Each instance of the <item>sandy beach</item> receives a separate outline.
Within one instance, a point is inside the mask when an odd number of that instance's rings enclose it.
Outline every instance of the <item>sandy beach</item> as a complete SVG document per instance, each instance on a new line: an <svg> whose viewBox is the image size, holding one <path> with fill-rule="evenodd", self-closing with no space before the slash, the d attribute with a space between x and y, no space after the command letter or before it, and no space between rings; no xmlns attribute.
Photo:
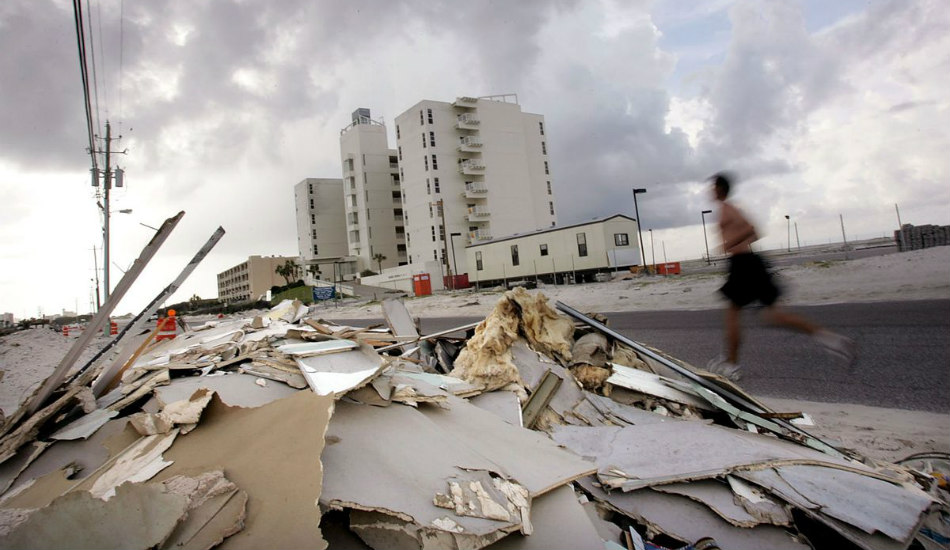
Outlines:
<svg viewBox="0 0 950 550"><path fill-rule="evenodd" d="M822 262L781 268L778 273L787 289L787 303L797 305L900 300L950 299L950 246L847 261ZM815 422L808 430L872 457L892 461L923 451L950 451L950 415L848 404L810 402L767 398L765 402L782 411L801 411L809 414ZM720 308L722 304L716 290L722 283L722 274L687 274L675 277L616 278L611 282L569 286L547 286L531 292L541 292L552 301L560 300L587 311L646 311ZM11 414L23 398L54 369L74 340L46 328L35 328L0 338L0 406L5 414ZM432 296L406 299L407 307L415 317L452 316L484 316L491 310L501 292L497 289L477 292L471 290L443 293ZM331 305L313 308L311 316L337 319L380 318L381 312L378 302L340 307ZM84 353L79 364L93 355L107 340L100 335Z"/></svg>

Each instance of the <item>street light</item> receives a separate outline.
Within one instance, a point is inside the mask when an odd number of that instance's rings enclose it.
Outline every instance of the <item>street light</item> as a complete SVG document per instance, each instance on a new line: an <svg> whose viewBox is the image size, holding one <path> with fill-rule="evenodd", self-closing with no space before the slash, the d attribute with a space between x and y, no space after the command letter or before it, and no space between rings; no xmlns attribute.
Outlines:
<svg viewBox="0 0 950 550"><path fill-rule="evenodd" d="M790 252L790 217L789 215L785 215L785 219L787 220L787 252L791 253Z"/></svg>
<svg viewBox="0 0 950 550"><path fill-rule="evenodd" d="M650 235L651 245L651 252L653 268L653 275L656 275L657 273L655 258L655 251L653 237L653 232L652 228L648 229Z"/></svg>
<svg viewBox="0 0 950 550"><path fill-rule="evenodd" d="M453 272L457 278L458 274L454 244L454 238L462 234L458 232L450 233L450 237L452 253L453 267ZM452 288L454 291L456 286L454 277L451 281Z"/></svg>
<svg viewBox="0 0 950 550"><path fill-rule="evenodd" d="M704 235L704 240L706 248L706 252L707 264L708 266L710 263L710 257L705 222L705 215L713 212L710 210L703 210L701 213Z"/></svg>
<svg viewBox="0 0 950 550"><path fill-rule="evenodd" d="M638 226L638 235L640 247L641 260L641 264L645 266L645 260L644 262L642 256L644 253L644 249L641 228L641 220L638 211L637 198L637 194L645 193L648 191L644 188L633 188L633 195L635 206L635 211L636 219Z"/></svg>

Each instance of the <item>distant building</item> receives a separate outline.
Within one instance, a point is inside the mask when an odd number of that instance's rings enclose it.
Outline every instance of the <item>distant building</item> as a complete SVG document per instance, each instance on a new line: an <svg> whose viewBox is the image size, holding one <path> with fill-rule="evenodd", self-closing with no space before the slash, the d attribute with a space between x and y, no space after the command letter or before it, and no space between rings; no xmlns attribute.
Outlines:
<svg viewBox="0 0 950 550"><path fill-rule="evenodd" d="M489 242L473 244L465 249L465 258L470 267L469 280L471 284L487 284L494 285L517 280L542 280L550 283L570 281L592 281L595 273L624 269L641 264L636 219L618 214L612 216L566 226L496 238Z"/></svg>
<svg viewBox="0 0 950 550"><path fill-rule="evenodd" d="M0 315L0 328L5 328L14 326L15 322L14 314L10 313L4 313Z"/></svg>
<svg viewBox="0 0 950 550"><path fill-rule="evenodd" d="M493 237L551 227L557 222L551 185L552 172L548 155L546 130L543 115L523 113L514 95L475 98L462 96L451 103L427 100L421 101L396 117L397 154L403 191L403 206L409 262L413 264L436 260L449 267L454 248L459 273L471 272L473 267L460 251L466 246L490 241Z"/></svg>
<svg viewBox="0 0 950 550"><path fill-rule="evenodd" d="M382 122L371 118L369 109L361 108L352 113L352 123L341 130L340 147L343 177L343 197L341 203L345 217L345 229L348 245L348 254L358 258L358 269L375 271L408 263L399 170L396 151L388 148L386 128Z"/></svg>
<svg viewBox="0 0 950 550"><path fill-rule="evenodd" d="M343 206L343 180L337 179L307 178L294 186L295 201L295 212L297 224L298 252L305 266L330 262L346 256L348 252Z"/></svg>
<svg viewBox="0 0 950 550"><path fill-rule="evenodd" d="M296 257L270 256L265 257L255 255L249 257L247 261L241 263L217 275L218 299L228 302L238 302L255 301L263 298L272 286L284 286L287 282L284 278L276 273L277 267L284 264L288 259L299 265L300 259ZM303 277L302 269L299 278Z"/></svg>

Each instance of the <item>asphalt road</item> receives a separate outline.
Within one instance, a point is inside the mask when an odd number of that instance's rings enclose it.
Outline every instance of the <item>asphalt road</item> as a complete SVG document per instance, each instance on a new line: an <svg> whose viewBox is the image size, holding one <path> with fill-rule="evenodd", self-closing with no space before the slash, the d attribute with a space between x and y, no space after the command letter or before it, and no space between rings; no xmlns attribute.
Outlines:
<svg viewBox="0 0 950 550"><path fill-rule="evenodd" d="M849 336L857 342L859 358L850 370L827 354L807 336L766 325L756 310L745 310L743 320L743 342L740 361L745 371L741 386L754 395L825 402L842 402L892 408L950 413L950 300L886 302L793 307L789 309L831 329ZM626 312L608 313L610 327L634 340L653 346L695 365L703 366L720 352L723 339L722 328L723 312L718 310L697 311ZM476 317L422 318L422 329L427 334L481 320ZM356 325L381 321L377 320L341 321Z"/></svg>

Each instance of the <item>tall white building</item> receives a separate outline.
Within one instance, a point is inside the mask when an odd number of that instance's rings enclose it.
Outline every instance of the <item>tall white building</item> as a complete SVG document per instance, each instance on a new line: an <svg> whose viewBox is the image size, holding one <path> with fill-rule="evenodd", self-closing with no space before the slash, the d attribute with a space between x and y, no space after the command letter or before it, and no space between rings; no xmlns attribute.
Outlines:
<svg viewBox="0 0 950 550"><path fill-rule="evenodd" d="M555 226L557 220L551 186L552 178L547 151L544 118L540 115L522 112L514 95L475 98L461 97L452 103L423 100L396 117L397 154L403 190L403 205L410 263L439 260L454 273L470 272L464 251L466 245L489 241L494 236L503 236Z"/></svg>
<svg viewBox="0 0 950 550"><path fill-rule="evenodd" d="M359 271L369 269L375 271L408 263L400 181L396 151L388 148L386 128L384 124L371 118L369 109L357 109L352 116L352 123L341 130L340 140L343 180L345 227L349 254L358 257Z"/></svg>
<svg viewBox="0 0 950 550"><path fill-rule="evenodd" d="M348 249L345 226L345 218L342 206L344 199L342 179L316 178L306 178L294 186L295 206L297 225L298 249L301 258L305 264L311 264L318 258L338 258L347 255Z"/></svg>

